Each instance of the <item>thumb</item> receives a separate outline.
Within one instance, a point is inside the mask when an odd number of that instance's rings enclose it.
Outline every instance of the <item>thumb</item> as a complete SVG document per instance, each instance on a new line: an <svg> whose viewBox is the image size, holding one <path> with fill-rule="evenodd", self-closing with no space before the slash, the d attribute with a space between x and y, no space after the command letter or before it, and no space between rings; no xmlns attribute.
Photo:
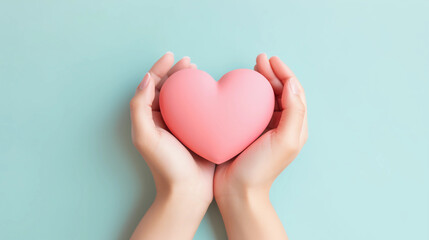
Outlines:
<svg viewBox="0 0 429 240"><path fill-rule="evenodd" d="M300 138L305 115L306 111L306 106L303 99L303 89L297 79L293 76L285 81L284 85L281 99L282 111L278 126L276 130L275 136L278 138L278 142L281 144L283 149L295 150L299 151L300 145Z"/></svg>
<svg viewBox="0 0 429 240"><path fill-rule="evenodd" d="M138 149L144 148L154 142L153 140L157 137L157 132L155 124L153 120L152 113L152 103L154 99L155 95L155 84L153 79L149 73L147 73L141 82L136 90L135 95L130 102L130 111L132 126L132 134L133 142Z"/></svg>

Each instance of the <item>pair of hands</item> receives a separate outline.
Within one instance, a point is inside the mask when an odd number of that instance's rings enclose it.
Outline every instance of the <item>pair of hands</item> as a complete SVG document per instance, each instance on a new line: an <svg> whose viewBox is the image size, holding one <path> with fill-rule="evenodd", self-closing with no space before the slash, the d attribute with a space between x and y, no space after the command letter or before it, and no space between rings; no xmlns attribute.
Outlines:
<svg viewBox="0 0 429 240"><path fill-rule="evenodd" d="M266 77L273 88L276 100L274 114L267 128L261 136L234 159L217 166L190 151L169 132L162 118L159 107L159 92L165 80L176 71L188 68L197 68L191 62L189 57L184 57L174 65L174 56L169 51L155 63L143 79L130 103L133 142L145 160L153 175L158 194L153 204L143 218L133 235L133 239L191 239L214 196L221 212L226 226L229 239L285 239L286 235L280 221L269 203L269 190L274 180L295 158L306 141L308 136L306 102L303 88L291 70L277 57L268 58L265 54L258 55L254 69ZM186 221L189 227L178 226L173 221ZM261 220L270 221L265 218L271 218L273 223L265 227ZM243 211L247 211L250 217L245 221Z"/></svg>

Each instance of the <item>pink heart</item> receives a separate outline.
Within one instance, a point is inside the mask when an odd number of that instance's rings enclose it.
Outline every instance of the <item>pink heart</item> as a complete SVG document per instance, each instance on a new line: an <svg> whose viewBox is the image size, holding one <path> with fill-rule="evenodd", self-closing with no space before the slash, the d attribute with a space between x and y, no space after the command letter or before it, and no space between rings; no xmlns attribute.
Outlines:
<svg viewBox="0 0 429 240"><path fill-rule="evenodd" d="M166 80L161 89L159 99L162 117L170 131L187 147L202 157L217 164L223 163L237 155L253 142L266 128L272 116L274 108L274 95L272 87L266 78L258 72L248 69L238 69L227 73L217 82L207 73L201 70L193 69L184 69L175 73Z"/></svg>

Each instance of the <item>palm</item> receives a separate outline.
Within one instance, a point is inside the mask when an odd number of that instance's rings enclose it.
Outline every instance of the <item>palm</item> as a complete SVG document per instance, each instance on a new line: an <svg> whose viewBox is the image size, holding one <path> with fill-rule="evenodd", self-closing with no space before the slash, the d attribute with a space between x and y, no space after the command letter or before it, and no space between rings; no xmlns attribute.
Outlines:
<svg viewBox="0 0 429 240"><path fill-rule="evenodd" d="M196 179L205 183L205 185L211 185L213 173L214 165L190 151L180 142L164 127L158 127L159 131L159 141L157 145L158 158L164 172L164 176L168 177L169 181L176 182L194 181Z"/></svg>
<svg viewBox="0 0 429 240"><path fill-rule="evenodd" d="M263 183L268 182L265 180L273 178L271 176L278 174L279 169L273 169L274 165L269 163L273 158L271 157L273 154L271 145L273 130L269 130L260 137L233 160L218 166L214 175L215 186L226 186L229 184L233 184L259 186ZM223 191L219 189L215 189L215 191Z"/></svg>

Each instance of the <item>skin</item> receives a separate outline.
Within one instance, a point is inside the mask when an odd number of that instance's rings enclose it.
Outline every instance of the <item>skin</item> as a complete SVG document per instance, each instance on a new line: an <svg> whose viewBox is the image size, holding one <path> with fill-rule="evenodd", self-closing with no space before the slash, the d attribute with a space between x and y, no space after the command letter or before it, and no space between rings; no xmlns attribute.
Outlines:
<svg viewBox="0 0 429 240"><path fill-rule="evenodd" d="M264 75L272 85L276 98L275 112L268 127L260 137L233 160L216 166L212 163L203 159L186 148L167 130L159 110L159 90L166 78L176 71L187 68L196 68L196 64L191 64L188 57L183 58L173 66L174 60L173 54L168 52L156 62L140 84L130 104L133 143L142 155L152 172L157 190L157 194L153 203L140 222L131 238L135 240L142 239L192 239L208 207L214 196L221 212L229 239L287 239L286 232L269 199L269 191L274 179L295 159L308 137L306 104L304 90L291 70L277 57L268 58L265 54L258 55L254 69Z"/></svg>
<svg viewBox="0 0 429 240"><path fill-rule="evenodd" d="M260 54L256 61L255 69L266 77L273 87L276 99L275 111L271 121L264 134L260 137L233 160L220 165L216 168L214 179L214 190L215 198L221 212L226 228L229 239L269 239L273 240L280 239L287 239L286 232L269 199L269 191L275 179L296 157L306 141L308 136L306 104L304 90L291 70L277 57L267 58L266 54Z"/></svg>
<svg viewBox="0 0 429 240"><path fill-rule="evenodd" d="M203 159L187 150L167 129L161 117L159 106L159 90L166 78L176 71L187 68L196 68L195 64L190 64L190 59L186 57L180 60L173 67L174 59L173 53L167 53L155 63L137 89L134 97L130 102L130 107L132 126L132 138L134 144L145 160L153 175L157 191L157 194L153 203L137 227L131 239L192 239L213 197L213 186L214 164Z"/></svg>

